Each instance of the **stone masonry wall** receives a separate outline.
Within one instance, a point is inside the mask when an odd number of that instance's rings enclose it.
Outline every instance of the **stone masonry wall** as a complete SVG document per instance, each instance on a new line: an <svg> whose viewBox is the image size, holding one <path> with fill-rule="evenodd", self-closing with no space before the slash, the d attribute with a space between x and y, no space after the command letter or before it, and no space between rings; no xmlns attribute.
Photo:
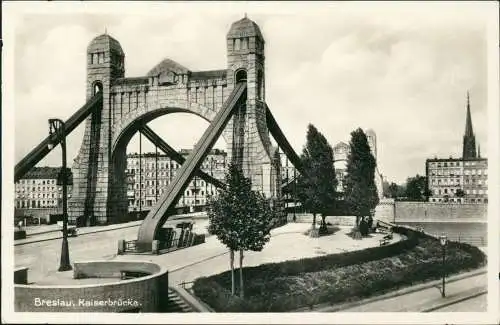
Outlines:
<svg viewBox="0 0 500 325"><path fill-rule="evenodd" d="M405 222L487 222L487 204L448 203L436 202L414 202L396 201L389 199L382 199L376 209L375 217L386 222L398 223Z"/></svg>
<svg viewBox="0 0 500 325"><path fill-rule="evenodd" d="M92 285L70 285L52 286L14 285L14 307L16 312L121 312L133 310L143 312L159 312L168 286L168 272L164 270L153 275L135 279Z"/></svg>

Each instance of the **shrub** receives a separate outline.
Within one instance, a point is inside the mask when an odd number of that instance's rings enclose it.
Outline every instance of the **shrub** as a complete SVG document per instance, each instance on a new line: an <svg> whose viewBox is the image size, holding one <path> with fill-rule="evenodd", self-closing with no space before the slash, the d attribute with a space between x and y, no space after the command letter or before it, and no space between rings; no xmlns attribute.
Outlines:
<svg viewBox="0 0 500 325"><path fill-rule="evenodd" d="M364 297L424 281L441 278L443 270L440 241L435 238L403 227L394 227L393 230L408 237L408 239L385 246L370 248L358 251L323 256L279 263L265 264L255 267L244 268L245 275L250 279L245 290L246 298L243 300L230 294L231 280L229 271L206 278L200 278L195 281L193 288L196 295L218 311L233 312L277 312L290 311L303 307L310 307L319 303L337 303ZM447 255L445 271L447 275L482 266L486 260L484 253L475 247L462 243L450 242L447 248Z"/></svg>

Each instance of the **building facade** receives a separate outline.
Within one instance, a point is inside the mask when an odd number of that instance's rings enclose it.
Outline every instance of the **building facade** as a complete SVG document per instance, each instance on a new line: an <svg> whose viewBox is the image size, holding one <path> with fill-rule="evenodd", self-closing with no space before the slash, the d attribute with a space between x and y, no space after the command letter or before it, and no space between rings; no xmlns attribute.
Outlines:
<svg viewBox="0 0 500 325"><path fill-rule="evenodd" d="M483 203L488 203L488 160L481 157L479 145L476 152L476 142L472 124L469 95L467 92L467 100L466 123L463 139L462 158L451 158L445 159L435 158L426 160L426 166L427 186L430 191L429 202L435 202Z"/></svg>
<svg viewBox="0 0 500 325"><path fill-rule="evenodd" d="M62 207L62 186L61 182L58 182L58 177L61 171L61 168L51 167L33 167L25 176L15 183L15 208L57 208ZM71 171L68 167L68 196L71 196L72 182Z"/></svg>
<svg viewBox="0 0 500 325"><path fill-rule="evenodd" d="M344 180L347 174L347 164L348 158L350 151L350 145L344 142L338 142L333 148L334 160L334 164L336 176L338 182L337 189L338 192L343 192L343 186ZM365 130L365 133L372 153L377 163L377 150L376 133L371 129ZM375 185L376 185L379 198L383 198L383 177L378 168L378 162L375 171Z"/></svg>
<svg viewBox="0 0 500 325"><path fill-rule="evenodd" d="M441 159L435 158L426 160L426 170L428 185L431 195L428 200L431 202L447 202L470 203L488 203L488 162L486 158L468 158L470 159L455 158Z"/></svg>
<svg viewBox="0 0 500 325"><path fill-rule="evenodd" d="M151 209L165 191L168 185L175 177L181 165L177 163L164 154L148 153L144 153L140 155L136 153L127 154L127 167L126 171L127 179L127 189L128 207L129 211L142 211ZM191 206L202 206L206 204L208 196L217 194L217 188L213 185L195 176L186 189L183 195L178 202L177 207ZM217 149L213 149L205 159L201 166L201 170L219 180L224 181L227 163L227 152ZM178 152L186 158L191 152L191 149L183 149Z"/></svg>
<svg viewBox="0 0 500 325"><path fill-rule="evenodd" d="M51 214L62 214L62 201L63 197L62 180L60 177L61 167L34 167L19 180L15 184L15 198L14 207L16 216L42 218L48 221ZM70 168L67 169L68 178L67 182L68 188L67 187L68 199L71 195L72 187L72 176Z"/></svg>

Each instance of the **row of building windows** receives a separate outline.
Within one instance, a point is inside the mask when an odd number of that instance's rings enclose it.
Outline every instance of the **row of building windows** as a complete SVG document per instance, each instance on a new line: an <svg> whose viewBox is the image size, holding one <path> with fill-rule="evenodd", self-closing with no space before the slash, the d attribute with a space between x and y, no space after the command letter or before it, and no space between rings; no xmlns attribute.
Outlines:
<svg viewBox="0 0 500 325"><path fill-rule="evenodd" d="M151 207L156 204L156 199L150 199L140 200L134 199L136 200L129 200L129 207L132 210L136 209L140 206L145 207ZM199 199L181 199L178 204L178 206L183 206L200 205L206 204L206 200L205 198L201 198Z"/></svg>
<svg viewBox="0 0 500 325"><path fill-rule="evenodd" d="M23 192L23 194L26 190L28 191L32 191L32 192L36 191L40 192L40 191L44 192L48 191L49 192L61 191L62 189L62 187L56 188L55 186L49 187L30 187L31 185L29 186L16 186L16 192Z"/></svg>
<svg viewBox="0 0 500 325"><path fill-rule="evenodd" d="M433 176L451 176L472 175L487 175L487 169L467 169L463 171L463 174L461 170L442 170L432 171L431 174Z"/></svg>
<svg viewBox="0 0 500 325"><path fill-rule="evenodd" d="M57 207L58 205L57 200L19 200L17 201L16 202L16 207L19 208L38 208L53 207Z"/></svg>
<svg viewBox="0 0 500 325"><path fill-rule="evenodd" d="M471 166L482 165L483 163L479 161L464 161L466 162L458 161L454 161L456 162L450 161L452 162L439 162L429 163L430 167L442 167L467 166Z"/></svg>
<svg viewBox="0 0 500 325"><path fill-rule="evenodd" d="M449 188L445 188L443 189L434 189L434 194L437 195L454 194L460 189ZM485 189L466 189L462 191L468 195L487 195L487 190Z"/></svg>
<svg viewBox="0 0 500 325"><path fill-rule="evenodd" d="M38 184L45 185L56 184L55 179L33 179L21 179L18 184L23 184L21 185L28 184Z"/></svg>
<svg viewBox="0 0 500 325"><path fill-rule="evenodd" d="M207 186L213 186L209 183L207 183L203 180L198 180L194 181L194 179L190 184L190 186L196 186L200 187ZM141 188L143 188L151 186L156 186L156 181L154 180L146 180L146 182L145 183L141 183ZM158 185L168 185L170 181L164 180L158 180ZM139 183L133 182L135 183L134 185L135 189L139 189Z"/></svg>
<svg viewBox="0 0 500 325"><path fill-rule="evenodd" d="M205 190L207 191L199 189L195 190L193 189L191 190L186 190L184 194L184 196L190 197L193 196L216 195L216 190L212 189L208 190L209 189ZM131 194L136 197L140 197L138 196L144 197L148 195L155 195L155 189L150 188L143 191L137 191L136 190L134 194ZM160 195L163 194L165 189L158 189L158 193L156 193Z"/></svg>
<svg viewBox="0 0 500 325"><path fill-rule="evenodd" d="M456 179L454 180L449 178L447 179L431 179L431 184L434 185L454 185L458 186L461 184L460 179ZM487 185L487 179L483 179L465 178L464 181L465 184Z"/></svg>
<svg viewBox="0 0 500 325"><path fill-rule="evenodd" d="M488 199L486 198L476 198L466 199L468 200L461 198L451 198L447 199L441 198L430 198L430 202L449 202L462 203L466 202L473 203L488 203Z"/></svg>
<svg viewBox="0 0 500 325"><path fill-rule="evenodd" d="M31 198L51 198L62 197L62 194L58 193L54 194L54 193L49 194L41 193L32 193L34 192L28 193L24 193L24 192L22 193L16 193L16 199L21 198L26 198L24 197ZM58 195L56 197L56 194L60 194Z"/></svg>
<svg viewBox="0 0 500 325"><path fill-rule="evenodd" d="M138 173L140 169L143 172L152 171L156 171L155 163L142 163L141 169L138 167L140 161L136 160L131 163L129 167L126 171L129 173ZM212 163L203 163L201 167L203 169L208 169L206 170L212 169L225 168L225 161L215 161ZM178 169L182 165L172 161L164 163L162 162L158 162L158 169L162 170L165 169ZM135 165L135 168L131 167Z"/></svg>

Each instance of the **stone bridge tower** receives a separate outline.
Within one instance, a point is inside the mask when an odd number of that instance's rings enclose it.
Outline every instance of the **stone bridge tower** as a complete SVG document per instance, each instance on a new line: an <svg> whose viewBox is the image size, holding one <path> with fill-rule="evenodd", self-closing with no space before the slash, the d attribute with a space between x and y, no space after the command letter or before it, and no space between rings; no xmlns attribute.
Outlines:
<svg viewBox="0 0 500 325"><path fill-rule="evenodd" d="M266 122L265 87L265 59L264 50L265 42L262 34L257 24L246 17L233 23L227 35L228 83L233 85L238 81L246 79L247 83L247 99L246 106L239 109L233 120L234 125L227 128L233 132L231 148L233 158L240 163L246 176L251 178L253 188L262 192L268 197L274 197L280 194L278 183L280 175L279 168L280 161L277 148L272 147Z"/></svg>
<svg viewBox="0 0 500 325"><path fill-rule="evenodd" d="M235 116L231 119L223 133L229 156L242 165L245 175L251 178L254 190L262 191L267 197L280 198L280 161L277 148L271 145L266 119L264 38L256 23L246 17L232 24L227 36L227 69L207 71L192 71L169 59L165 59L155 66L146 76L130 78L124 76L124 53L118 41L106 34L96 37L89 45L87 51L87 101L97 92L101 92L103 97L102 109L92 114L85 122L85 132L81 147L73 165L73 191L68 206L70 221L78 220L78 224L103 224L127 221L128 203L126 193L126 147L131 138L145 124L162 115L179 112L192 113L211 122L226 101L238 82L247 80L247 104L237 108Z"/></svg>
<svg viewBox="0 0 500 325"><path fill-rule="evenodd" d="M78 224L102 224L107 223L107 218L110 214L108 200L110 189L110 181L113 176L110 172L109 163L110 157L111 121L110 92L114 80L124 77L124 63L125 55L118 41L104 33L92 40L87 49L87 78L86 95L87 101L98 92L102 92L103 102L101 110L93 113L85 122L85 128L83 141L72 168L74 180L72 195L68 203L68 209L69 219L75 222L78 217ZM127 200L117 207L116 215L127 215ZM126 156L124 161L126 165Z"/></svg>

